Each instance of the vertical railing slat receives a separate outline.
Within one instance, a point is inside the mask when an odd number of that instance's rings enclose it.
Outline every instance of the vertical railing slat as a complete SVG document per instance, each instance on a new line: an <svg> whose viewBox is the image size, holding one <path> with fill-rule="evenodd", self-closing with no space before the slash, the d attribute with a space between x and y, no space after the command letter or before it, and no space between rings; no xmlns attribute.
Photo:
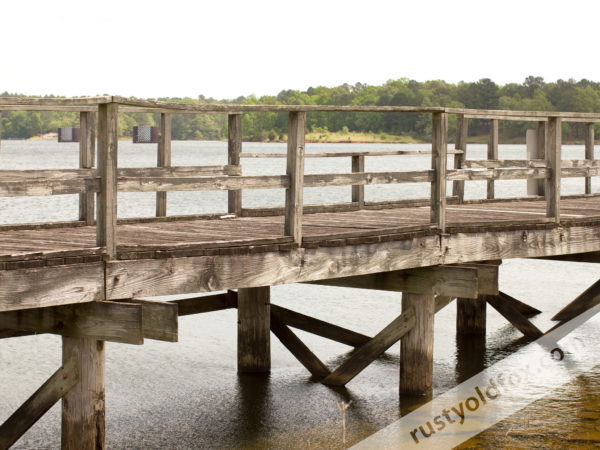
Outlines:
<svg viewBox="0 0 600 450"><path fill-rule="evenodd" d="M94 167L95 159L95 122L96 114L92 112L81 111L80 114L80 131L79 154L79 168L90 169ZM84 221L88 225L93 225L94 221L94 192L86 192L79 195L79 220Z"/></svg>
<svg viewBox="0 0 600 450"><path fill-rule="evenodd" d="M431 223L437 226L443 233L445 231L446 193L446 177L447 155L447 113L432 113L432 168L434 171L434 177L431 186Z"/></svg>
<svg viewBox="0 0 600 450"><path fill-rule="evenodd" d="M594 142L595 138L594 131L594 123L586 123L585 142L585 160L594 160ZM591 177L585 177L585 194L591 194L592 192Z"/></svg>
<svg viewBox="0 0 600 450"><path fill-rule="evenodd" d="M228 165L240 166L240 154L242 150L242 114L228 114ZM236 215L237 216L241 216L242 212L242 190L228 190L228 212Z"/></svg>
<svg viewBox="0 0 600 450"><path fill-rule="evenodd" d="M464 152L461 154L454 154L454 169L461 169L463 162L466 158L467 141L468 131L468 118L464 118L464 114L459 114L457 117L456 130L455 149ZM457 197L459 203L462 203L464 199L464 191L465 181L454 181L452 187L452 195Z"/></svg>
<svg viewBox="0 0 600 450"><path fill-rule="evenodd" d="M560 117L549 117L548 122L546 154L546 161L550 170L550 175L546 180L546 188L545 193L547 205L547 217L554 219L555 223L560 223L560 190L561 168L561 161L562 121Z"/></svg>
<svg viewBox="0 0 600 450"><path fill-rule="evenodd" d="M161 113L160 133L158 146L157 165L159 167L171 167L171 114L167 113ZM163 217L167 215L167 192L156 192L156 217Z"/></svg>
<svg viewBox="0 0 600 450"><path fill-rule="evenodd" d="M360 210L364 208L364 185L352 185L352 202L357 203ZM350 158L352 159L351 166L352 173L361 173L365 171L365 155L354 155Z"/></svg>
<svg viewBox="0 0 600 450"><path fill-rule="evenodd" d="M498 160L498 119L490 119L490 132L488 141L487 156L488 160ZM492 199L495 197L494 180L487 180L487 198Z"/></svg>
<svg viewBox="0 0 600 450"><path fill-rule="evenodd" d="M112 259L116 257L116 231L117 209L117 179L116 175L117 169L118 143L118 104L114 103L99 104L98 131L98 173L101 179L100 188L97 198L97 222L96 227L97 245L106 247L106 251L108 258Z"/></svg>
<svg viewBox="0 0 600 450"><path fill-rule="evenodd" d="M292 236L295 243L301 245L302 239L303 186L304 170L305 134L306 112L289 112L288 132L287 155L287 168L286 172L289 177L289 186L286 191L285 212L285 226L284 232L286 236Z"/></svg>

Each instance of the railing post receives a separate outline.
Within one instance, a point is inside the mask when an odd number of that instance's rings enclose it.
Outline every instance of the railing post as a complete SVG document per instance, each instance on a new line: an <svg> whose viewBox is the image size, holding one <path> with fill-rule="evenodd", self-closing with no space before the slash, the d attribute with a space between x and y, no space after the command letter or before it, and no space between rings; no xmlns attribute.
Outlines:
<svg viewBox="0 0 600 450"><path fill-rule="evenodd" d="M548 117L547 145L546 160L551 175L546 179L546 189L545 193L547 205L547 218L553 218L557 224L560 220L560 190L561 168L561 152L562 130L562 121L560 117Z"/></svg>
<svg viewBox="0 0 600 450"><path fill-rule="evenodd" d="M364 185L352 185L352 201L358 204L359 209L363 209L364 205ZM361 173L365 171L365 159L364 155L352 155L352 173Z"/></svg>
<svg viewBox="0 0 600 450"><path fill-rule="evenodd" d="M443 233L445 229L446 195L446 177L447 155L447 113L432 113L432 168L434 172L433 179L431 183L431 223L437 226Z"/></svg>
<svg viewBox="0 0 600 450"><path fill-rule="evenodd" d="M287 168L286 172L289 177L289 186L286 191L285 212L285 227L284 232L286 236L292 236L295 243L300 245L302 241L303 186L304 170L305 134L306 112L296 111L289 112L288 132L287 155Z"/></svg>
<svg viewBox="0 0 600 450"><path fill-rule="evenodd" d="M0 151L1 149L1 141L2 125L2 112L0 109Z"/></svg>
<svg viewBox="0 0 600 450"><path fill-rule="evenodd" d="M546 143L547 121L539 121L537 128L537 159L542 159L543 161L546 157ZM538 187L538 195L545 196L545 180L541 179L537 179Z"/></svg>
<svg viewBox="0 0 600 450"><path fill-rule="evenodd" d="M594 123L586 123L585 144L585 160L594 160L594 142L595 138L594 133ZM585 177L585 194L592 194L591 177Z"/></svg>
<svg viewBox="0 0 600 450"><path fill-rule="evenodd" d="M242 150L242 114L228 114L228 165L240 166L240 154ZM237 216L241 216L242 212L242 190L228 190L228 212L236 215Z"/></svg>
<svg viewBox="0 0 600 450"><path fill-rule="evenodd" d="M100 188L97 198L97 212L96 237L97 245L106 247L107 256L111 259L116 258L116 230L117 208L117 178L116 174L117 168L118 140L118 104L114 103L99 104L98 133L98 173L101 179Z"/></svg>
<svg viewBox="0 0 600 450"><path fill-rule="evenodd" d="M80 131L79 154L79 168L90 169L94 167L95 159L95 125L96 113L83 111L80 114ZM79 220L85 221L86 225L93 225L94 221L94 192L86 192L79 195Z"/></svg>
<svg viewBox="0 0 600 450"><path fill-rule="evenodd" d="M488 160L498 160L498 119L490 119L490 133L488 142L487 155ZM487 180L487 199L493 199L495 195L494 188L494 180Z"/></svg>
<svg viewBox="0 0 600 450"><path fill-rule="evenodd" d="M468 130L468 119L464 117L464 113L457 115L455 149L464 152L461 154L454 154L454 169L461 169L463 161L466 159L466 155ZM458 202L463 204L464 196L464 181L454 181L452 187L452 195L458 197Z"/></svg>
<svg viewBox="0 0 600 450"><path fill-rule="evenodd" d="M159 167L171 167L171 114L167 113L161 113L160 134L158 146L157 165ZM156 217L167 216L167 191L156 192Z"/></svg>

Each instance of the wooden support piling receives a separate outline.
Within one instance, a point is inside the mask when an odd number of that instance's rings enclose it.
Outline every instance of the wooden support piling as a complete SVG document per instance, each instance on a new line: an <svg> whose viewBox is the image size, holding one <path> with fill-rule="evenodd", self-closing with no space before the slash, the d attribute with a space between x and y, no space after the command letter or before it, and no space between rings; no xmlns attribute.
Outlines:
<svg viewBox="0 0 600 450"><path fill-rule="evenodd" d="M594 123L585 124L586 128L585 135L585 160L594 160L594 143L595 139L594 132ZM591 177L585 177L585 194L592 194L592 188Z"/></svg>
<svg viewBox="0 0 600 450"><path fill-rule="evenodd" d="M545 193L547 205L546 212L546 216L551 219L556 223L560 223L560 189L561 167L561 159L562 121L560 117L548 117L547 145L546 159L550 172L550 176L546 180L546 184Z"/></svg>
<svg viewBox="0 0 600 450"><path fill-rule="evenodd" d="M270 286L253 288L239 288L238 293L238 372L270 372Z"/></svg>
<svg viewBox="0 0 600 450"><path fill-rule="evenodd" d="M540 337L543 333L534 325L514 306L511 303L503 301L502 297L498 296L484 296L485 301L486 301L522 333L529 338L535 338Z"/></svg>
<svg viewBox="0 0 600 450"><path fill-rule="evenodd" d="M158 146L157 167L171 167L171 114L165 113L161 113L160 134ZM156 217L163 217L167 215L167 191L160 191L156 193Z"/></svg>
<svg viewBox="0 0 600 450"><path fill-rule="evenodd" d="M400 394L427 396L432 394L433 374L433 346L434 332L435 296L429 295L402 293L402 310L407 312L410 308L414 308L416 324L401 340L400 363Z"/></svg>
<svg viewBox="0 0 600 450"><path fill-rule="evenodd" d="M302 238L302 224L303 202L305 136L306 112L290 112L288 126L287 161L287 168L286 172L289 178L289 186L286 190L285 213L285 219L284 232L286 236L292 236L295 243L301 244Z"/></svg>
<svg viewBox="0 0 600 450"><path fill-rule="evenodd" d="M364 208L364 185L352 185L352 202L357 203L359 208L360 209ZM365 155L354 155L351 157L352 165L351 169L353 173L360 173L365 172Z"/></svg>
<svg viewBox="0 0 600 450"><path fill-rule="evenodd" d="M95 163L95 152L96 138L95 134L96 124L96 113L84 111L80 113L80 130L79 153L79 168L89 169L93 168ZM94 214L95 207L94 202L95 192L87 192L79 194L79 220L84 221L88 225L93 225L95 219Z"/></svg>
<svg viewBox="0 0 600 450"><path fill-rule="evenodd" d="M468 131L468 118L466 118L464 114L457 114L456 130L455 149L464 152L460 153L454 154L454 169L461 169L463 162L466 158L467 141ZM462 203L464 200L464 180L454 181L452 187L452 195L458 198L458 203Z"/></svg>
<svg viewBox="0 0 600 450"><path fill-rule="evenodd" d="M233 166L240 167L240 154L242 150L242 114L228 114L228 165ZM241 216L242 206L242 190L228 190L228 212L237 216Z"/></svg>
<svg viewBox="0 0 600 450"><path fill-rule="evenodd" d="M498 160L498 119L490 119L490 132L488 142L487 152L487 156L488 160ZM492 199L495 197L494 180L487 180L487 198Z"/></svg>
<svg viewBox="0 0 600 450"><path fill-rule="evenodd" d="M99 192L97 198L97 208L96 241L97 245L105 247L108 258L112 259L116 258L116 247L117 243L116 234L117 204L117 175L118 137L118 104L114 103L99 104L98 133L98 173L101 179Z"/></svg>
<svg viewBox="0 0 600 450"><path fill-rule="evenodd" d="M62 344L63 365L67 364L71 358L75 358L79 366L79 382L62 398L62 450L96 450L105 448L105 356L104 341L67 337L63 337Z"/></svg>
<svg viewBox="0 0 600 450"><path fill-rule="evenodd" d="M441 232L445 231L446 188L447 147L447 113L432 113L432 167L434 174L431 184L431 223L439 228Z"/></svg>
<svg viewBox="0 0 600 450"><path fill-rule="evenodd" d="M456 324L457 334L470 335L485 335L486 329L486 300L480 297L475 299L467 298L457 298L457 311Z"/></svg>

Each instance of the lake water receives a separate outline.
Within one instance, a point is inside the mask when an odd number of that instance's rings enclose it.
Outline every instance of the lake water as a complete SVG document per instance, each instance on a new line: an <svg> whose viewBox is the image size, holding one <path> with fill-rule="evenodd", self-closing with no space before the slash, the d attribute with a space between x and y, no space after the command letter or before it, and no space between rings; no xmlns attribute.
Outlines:
<svg viewBox="0 0 600 450"><path fill-rule="evenodd" d="M347 412L348 443L358 442L400 417L398 394L399 343L342 389L332 389L311 381L309 374L273 336L272 340L272 370L268 376L236 374L236 310L181 317L178 344L147 340L143 346L106 343L106 440L108 448L341 448L339 401L353 402ZM559 386L546 397L464 444L463 448L492 447L588 447L600 444L600 366L569 383ZM272 302L366 334L375 334L401 312L401 296L395 293L293 284L272 287ZM537 260L505 260L500 269L500 289L543 311L531 321L543 331L552 327L551 316L600 277L600 265ZM61 360L61 340L56 336L42 335L0 340L0 422L4 420L56 370ZM0 170L76 168L78 164L78 145L36 141L3 141L0 153ZM436 314L434 357L434 397L456 385L476 369L456 362L460 349L455 336L455 308L453 304ZM12 223L76 219L78 207L77 196L0 198L0 223ZM519 348L521 334L489 307L487 341L481 364L487 367ZM173 142L173 165L226 164L227 145L222 142L177 142ZM169 193L168 215L226 211L227 192ZM17 443L15 448L60 448L60 405L56 405ZM140 167L156 165L156 145L119 142L119 167ZM367 171L414 170L430 168L429 156L367 157ZM429 184L392 186L366 186L367 201L428 197ZM340 364L351 348L298 331L298 335L330 368ZM119 198L119 217L150 216L154 214L154 193L120 193ZM306 204L350 201L350 187L304 190ZM285 173L284 159L242 159L244 175ZM244 193L244 206L283 206L284 190L258 190ZM349 172L350 158L306 159L306 173ZM496 182L498 196L520 196L526 194L525 181ZM426 145L353 144L351 150L425 149ZM285 152L285 144L244 143L244 152ZM499 146L501 159L524 159L525 146ZM348 151L348 144L307 144L307 152ZM482 198L485 194L485 182L467 182L466 198ZM583 179L567 179L561 187L564 194L583 193ZM564 159L583 159L583 146L564 146ZM469 144L468 159L485 159L486 146ZM600 190L594 179L594 191Z"/></svg>

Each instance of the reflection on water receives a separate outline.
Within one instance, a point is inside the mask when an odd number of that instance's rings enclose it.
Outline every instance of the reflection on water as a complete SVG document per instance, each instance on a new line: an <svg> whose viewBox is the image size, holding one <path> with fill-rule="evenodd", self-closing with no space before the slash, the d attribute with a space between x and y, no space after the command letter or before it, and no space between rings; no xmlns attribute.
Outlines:
<svg viewBox="0 0 600 450"><path fill-rule="evenodd" d="M341 448L341 419L337 403L353 401L347 412L347 439L352 445L401 417L423 399L398 398L399 347L398 343L342 389L332 389L310 380L310 375L273 336L272 340L272 372L267 376L236 373L236 312L232 310L180 318L180 343L174 344L147 340L143 347L107 343L107 448ZM465 444L464 448L491 447L591 447L599 443L600 367L560 388ZM488 308L486 338L456 337L455 310L453 303L435 315L434 397L528 343L493 308ZM401 312L401 297L395 293L307 285L273 286L272 303L373 336ZM600 277L600 265L536 260L506 260L499 269L501 290L543 311L531 321L545 331L553 325L550 317ZM60 338L43 335L0 340L0 421L4 420L56 370L60 363ZM77 213L77 196L57 196L64 207L43 199L0 199L0 222L35 221L48 215L57 220L73 219ZM28 147L14 149L19 143L3 141L0 168L77 167L77 147L48 144L47 157L41 157ZM16 448L60 448L60 409L57 405L20 440ZM174 164L224 164L226 143L176 143L173 144ZM298 331L298 335L330 369L344 362L352 348ZM214 211L216 200L225 205L226 197L193 197L197 193L182 193L181 198L173 194L169 214ZM141 166L155 164L155 148L121 144L120 165ZM154 195L131 198L120 196L120 207L134 215L153 214ZM253 207L284 200L280 193L257 191L243 200ZM248 161L247 175L266 168L273 173L284 173L284 161ZM379 162L367 159L368 170L388 170L399 160L382 158ZM340 167L327 163L307 160L307 171L341 171ZM379 199L396 198L399 194L386 185L368 192ZM522 157L523 146L502 146L501 157L508 159ZM402 171L428 165L426 157L412 157ZM247 151L281 151L277 145L251 144ZM568 179L563 187L573 191L583 187L582 180ZM474 183L469 196L485 195L485 183ZM350 190L337 191L335 200L348 201ZM516 195L512 184L497 184L506 188L504 194ZM485 146L473 146L473 153L485 156ZM582 157L582 149L572 148L573 157ZM314 192L310 201L325 201ZM189 211L190 203L200 210Z"/></svg>

